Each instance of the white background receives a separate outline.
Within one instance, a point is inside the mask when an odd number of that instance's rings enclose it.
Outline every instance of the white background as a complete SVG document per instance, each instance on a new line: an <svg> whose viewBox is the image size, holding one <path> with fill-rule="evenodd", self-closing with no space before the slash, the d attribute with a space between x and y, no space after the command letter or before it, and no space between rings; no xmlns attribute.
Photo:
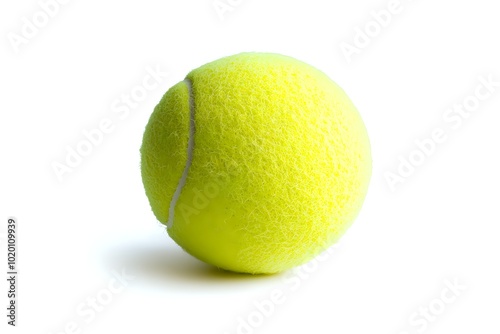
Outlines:
<svg viewBox="0 0 500 334"><path fill-rule="evenodd" d="M44 25L40 4L35 0L3 1L0 6L1 44L0 80L1 212L2 273L6 271L6 223L9 216L18 218L19 268L18 328L6 326L7 281L1 279L1 332L14 333L353 333L500 333L499 189L500 87L496 87L461 124L444 121L448 109L465 100L472 104L481 76L500 82L500 25L497 4L492 0L457 1L401 0L399 10L379 32L371 12L388 9L390 1L308 1L222 0L232 8L220 16L210 0L184 1L73 0L61 5L44 26L16 46L13 35L21 38L26 20ZM345 89L361 112L371 136L374 165L371 187L360 217L331 253L297 271L271 276L247 276L221 272L183 253L155 220L142 187L139 150L144 127L156 103L170 86L182 80L190 70L215 59L244 51L276 52L292 56L320 68ZM83 132L97 128L103 119L111 119L114 127L81 163L58 180L52 164L65 163L68 147L75 149L85 138ZM386 179L388 172L397 173L400 158L418 157L416 141L429 138L438 127L446 136L416 169L392 190ZM169 73L127 114L113 112L123 95L139 88L149 68ZM264 314L254 305L282 292L282 302ZM123 289L114 280L113 271L125 271L131 276ZM91 319L89 302L93 297L107 304ZM355 37L359 47L353 57L346 57L340 46L354 45ZM369 45L362 45L358 30L372 28ZM447 289L447 284L460 284L457 296ZM429 318L419 315L429 309ZM109 283L117 291L110 294Z"/></svg>

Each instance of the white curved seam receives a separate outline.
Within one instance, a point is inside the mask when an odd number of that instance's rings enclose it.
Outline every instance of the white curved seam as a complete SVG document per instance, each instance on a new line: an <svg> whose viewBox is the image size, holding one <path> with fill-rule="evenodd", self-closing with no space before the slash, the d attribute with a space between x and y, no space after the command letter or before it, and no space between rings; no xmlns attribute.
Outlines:
<svg viewBox="0 0 500 334"><path fill-rule="evenodd" d="M190 113L189 128L189 132L187 152L187 159L185 167L169 206L169 215L167 224L167 228L171 228L174 222L175 208L180 196L183 189L186 183L189 170L191 166L193 156L194 146L195 122L194 115L195 117L195 110L192 83L187 77L184 81L188 89L189 95L189 107Z"/></svg>

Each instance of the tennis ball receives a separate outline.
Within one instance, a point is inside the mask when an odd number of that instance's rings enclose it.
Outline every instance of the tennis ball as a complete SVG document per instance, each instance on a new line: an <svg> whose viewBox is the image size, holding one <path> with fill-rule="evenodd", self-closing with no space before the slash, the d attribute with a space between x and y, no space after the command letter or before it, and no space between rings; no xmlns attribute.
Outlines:
<svg viewBox="0 0 500 334"><path fill-rule="evenodd" d="M323 73L307 64L283 55L260 53L242 53L209 63L190 72L185 79L168 90L154 110L146 127L141 148L141 172L146 194L156 218L167 226L168 233L175 242L196 258L230 271L249 273L276 273L307 262L337 241L354 220L364 201L371 174L371 157L369 139L361 117L347 95Z"/></svg>

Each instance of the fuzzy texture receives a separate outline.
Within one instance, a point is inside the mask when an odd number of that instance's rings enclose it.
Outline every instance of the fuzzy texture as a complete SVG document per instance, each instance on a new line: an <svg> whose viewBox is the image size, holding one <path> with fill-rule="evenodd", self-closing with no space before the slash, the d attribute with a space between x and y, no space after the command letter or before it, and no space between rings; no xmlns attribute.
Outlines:
<svg viewBox="0 0 500 334"><path fill-rule="evenodd" d="M175 207L173 225L167 232L185 250L201 260L231 271L251 273L276 273L306 262L334 243L346 230L358 214L367 191L371 172L371 159L369 139L360 115L345 93L321 71L292 58L276 54L244 53L215 61L192 71L186 78L191 81L195 124L193 155L186 182ZM154 213L160 222L167 223L169 206L186 163L189 128L189 92L185 82L181 82L167 92L156 108L146 128L141 149L143 182Z"/></svg>

